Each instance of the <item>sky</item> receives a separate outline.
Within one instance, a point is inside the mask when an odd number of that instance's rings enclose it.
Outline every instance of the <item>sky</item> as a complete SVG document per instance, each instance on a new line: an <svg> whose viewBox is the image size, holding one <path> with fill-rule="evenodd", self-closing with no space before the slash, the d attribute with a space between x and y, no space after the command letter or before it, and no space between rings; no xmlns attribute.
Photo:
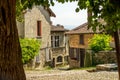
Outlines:
<svg viewBox="0 0 120 80"><path fill-rule="evenodd" d="M65 4L57 3L56 1L55 5L50 7L52 10L56 15L56 17L52 17L51 20L53 24L53 25L60 24L64 26L64 27L68 29L72 29L79 26L80 25L86 22L87 22L87 11L85 10L81 10L81 11L77 13L78 12L75 12L76 7L77 9L77 3L75 2L69 3L71 2L67 3L63 3Z"/></svg>

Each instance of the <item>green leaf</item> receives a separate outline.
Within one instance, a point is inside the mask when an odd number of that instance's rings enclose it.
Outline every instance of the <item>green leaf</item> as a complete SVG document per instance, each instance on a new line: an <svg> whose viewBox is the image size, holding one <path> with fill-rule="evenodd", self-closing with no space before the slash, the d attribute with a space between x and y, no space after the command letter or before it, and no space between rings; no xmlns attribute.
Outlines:
<svg viewBox="0 0 120 80"><path fill-rule="evenodd" d="M23 63L28 63L29 61L30 60L34 58L38 53L40 49L40 44L41 46L40 42L35 39L31 39L23 38L25 39L20 39L20 43L22 50L22 59Z"/></svg>
<svg viewBox="0 0 120 80"><path fill-rule="evenodd" d="M75 11L78 12L79 12L80 9L78 8L77 7Z"/></svg>

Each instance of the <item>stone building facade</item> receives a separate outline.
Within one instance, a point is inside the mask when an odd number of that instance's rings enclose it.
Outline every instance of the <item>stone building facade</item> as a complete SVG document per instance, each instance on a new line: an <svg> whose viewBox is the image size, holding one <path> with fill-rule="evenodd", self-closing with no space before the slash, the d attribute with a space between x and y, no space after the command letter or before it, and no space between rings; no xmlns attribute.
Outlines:
<svg viewBox="0 0 120 80"><path fill-rule="evenodd" d="M84 67L84 61L86 50L87 49L89 49L88 45L89 43L89 39L91 39L94 35L94 31L93 33L92 29L87 30L89 29L87 29L88 23L85 23L77 27L66 33L69 39L69 44L68 42L69 46L69 62L70 68L79 67ZM95 31L98 32L100 31Z"/></svg>
<svg viewBox="0 0 120 80"><path fill-rule="evenodd" d="M52 66L55 67L58 65L64 65L68 60L67 61L68 55L68 50L67 49L68 47L66 41L67 43L67 39L65 35L65 32L69 31L65 29L64 26L60 25L55 25L57 26L52 26L51 29L51 43L52 57Z"/></svg>
<svg viewBox="0 0 120 80"><path fill-rule="evenodd" d="M45 64L45 63L50 61L51 53L50 49L51 45L51 33L50 35L51 27L51 22L50 17L54 17L56 16L52 11L50 8L48 8L41 6L35 6L31 9L27 9L25 13L23 14L24 20L24 22L17 22L18 32L20 37L25 38L35 38L39 40L41 40L41 47L40 52L36 58L35 57L35 62L41 66L42 68Z"/></svg>

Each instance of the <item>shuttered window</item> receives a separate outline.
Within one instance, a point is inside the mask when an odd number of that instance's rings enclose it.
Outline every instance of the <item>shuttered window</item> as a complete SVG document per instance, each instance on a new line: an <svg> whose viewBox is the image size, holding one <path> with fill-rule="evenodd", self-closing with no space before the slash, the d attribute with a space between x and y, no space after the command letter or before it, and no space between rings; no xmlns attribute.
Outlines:
<svg viewBox="0 0 120 80"><path fill-rule="evenodd" d="M45 50L46 61L49 62L51 59L51 54L49 49L47 47Z"/></svg>
<svg viewBox="0 0 120 80"><path fill-rule="evenodd" d="M77 60L77 56L78 56L76 49L77 48L70 48L69 51L70 58L73 59Z"/></svg>
<svg viewBox="0 0 120 80"><path fill-rule="evenodd" d="M86 49L78 48L69 48L69 55L71 59L75 59L75 60L79 61L79 60L84 58L85 50Z"/></svg>

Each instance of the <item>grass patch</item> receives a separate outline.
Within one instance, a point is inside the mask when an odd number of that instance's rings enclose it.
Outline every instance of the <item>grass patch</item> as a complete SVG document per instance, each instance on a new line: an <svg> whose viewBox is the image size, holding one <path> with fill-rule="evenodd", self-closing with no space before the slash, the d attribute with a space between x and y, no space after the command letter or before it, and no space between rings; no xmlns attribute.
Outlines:
<svg viewBox="0 0 120 80"><path fill-rule="evenodd" d="M53 68L49 66L45 66L44 69L45 70L53 70Z"/></svg>

